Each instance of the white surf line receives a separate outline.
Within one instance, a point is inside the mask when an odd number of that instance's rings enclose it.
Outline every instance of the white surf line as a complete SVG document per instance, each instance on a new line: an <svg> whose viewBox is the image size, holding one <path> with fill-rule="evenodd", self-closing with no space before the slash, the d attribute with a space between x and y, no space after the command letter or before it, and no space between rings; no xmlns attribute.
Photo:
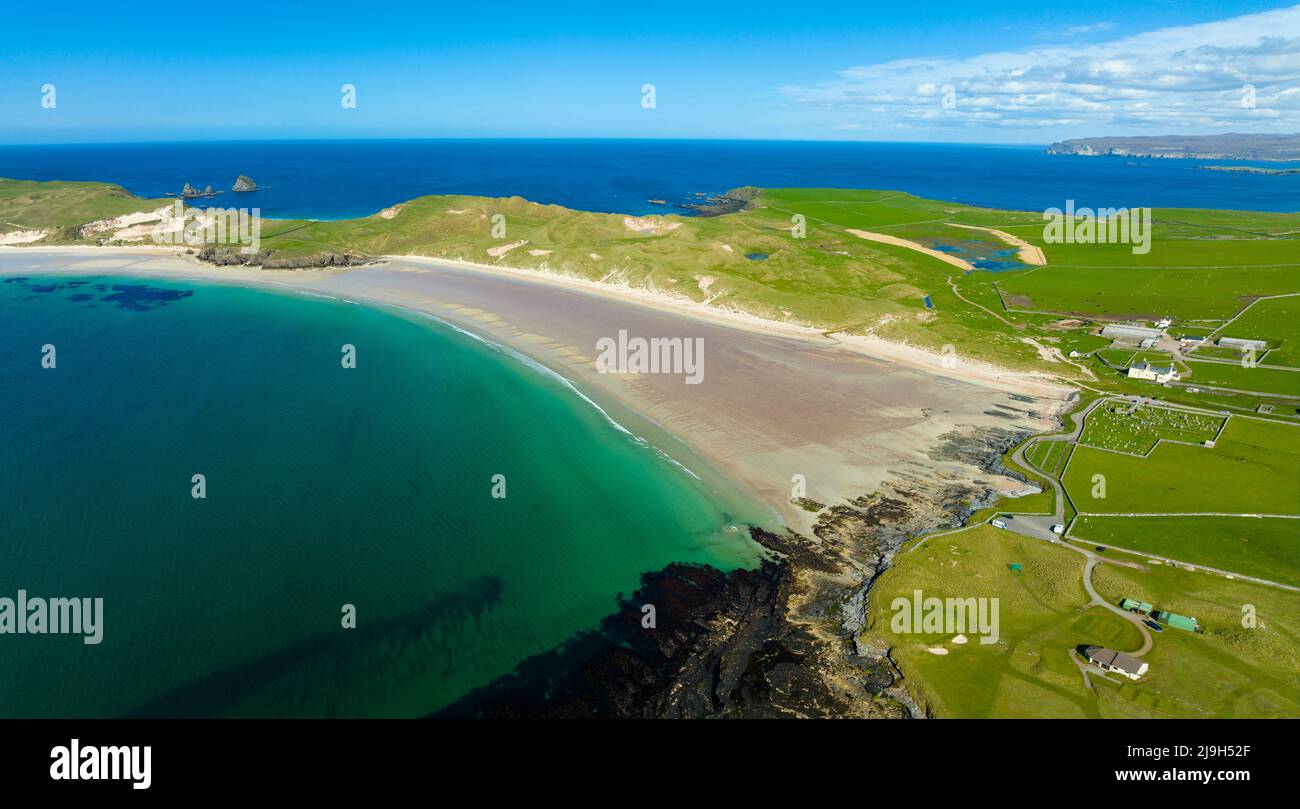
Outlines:
<svg viewBox="0 0 1300 809"><path fill-rule="evenodd" d="M557 381L597 411L615 429L631 438L636 444L653 451L665 460L699 481L704 480L695 471L686 466L659 447L632 432L614 418L602 407L579 389L565 376L521 352L456 325L431 313L396 305L395 308L435 321L496 351L512 358L529 368Z"/></svg>

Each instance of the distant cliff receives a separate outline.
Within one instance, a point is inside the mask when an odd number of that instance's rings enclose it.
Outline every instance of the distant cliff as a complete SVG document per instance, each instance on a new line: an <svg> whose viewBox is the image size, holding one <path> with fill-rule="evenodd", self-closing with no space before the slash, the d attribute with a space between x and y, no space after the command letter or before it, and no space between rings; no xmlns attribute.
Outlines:
<svg viewBox="0 0 1300 809"><path fill-rule="evenodd" d="M1300 161L1300 134L1231 134L1191 136L1102 137L1069 140L1052 144L1046 151L1050 154L1069 154L1091 156L1112 156L1230 160L1283 161Z"/></svg>

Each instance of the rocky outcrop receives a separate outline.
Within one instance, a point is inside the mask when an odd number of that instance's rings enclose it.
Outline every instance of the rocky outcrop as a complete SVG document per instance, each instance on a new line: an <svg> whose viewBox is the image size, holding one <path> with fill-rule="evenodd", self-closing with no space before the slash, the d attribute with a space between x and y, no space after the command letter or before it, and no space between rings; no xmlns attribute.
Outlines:
<svg viewBox="0 0 1300 809"><path fill-rule="evenodd" d="M268 258L261 263L262 269L297 269L342 267L357 266L371 263L375 260L368 256L348 252L342 253L323 252L314 255L289 258Z"/></svg>
<svg viewBox="0 0 1300 809"><path fill-rule="evenodd" d="M358 266L370 263L375 260L368 256L349 252L342 253L324 252L308 256L276 258L273 251L263 250L252 253L244 253L239 246L205 247L195 255L198 260L220 266L259 266L263 269L313 269Z"/></svg>
<svg viewBox="0 0 1300 809"><path fill-rule="evenodd" d="M724 194L706 198L703 203L689 203L681 206L695 211L697 215L704 217L718 216L729 213L745 210L753 200L759 196L761 189L750 186L729 190Z"/></svg>
<svg viewBox="0 0 1300 809"><path fill-rule="evenodd" d="M252 192L258 190L258 186L251 178L242 174L238 176L232 189L233 192L242 193Z"/></svg>

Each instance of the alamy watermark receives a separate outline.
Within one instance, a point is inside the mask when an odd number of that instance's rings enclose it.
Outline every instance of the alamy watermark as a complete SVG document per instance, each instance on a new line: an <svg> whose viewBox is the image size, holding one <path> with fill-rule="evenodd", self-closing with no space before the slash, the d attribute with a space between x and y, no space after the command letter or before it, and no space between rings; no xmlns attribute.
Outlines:
<svg viewBox="0 0 1300 809"><path fill-rule="evenodd" d="M1043 217L1045 222L1043 238L1046 244L1132 244L1132 254L1143 255L1151 250L1152 213L1150 208L1102 208L1096 209L1075 207L1075 200L1067 200L1065 210L1054 207L1044 210Z"/></svg>
<svg viewBox="0 0 1300 809"><path fill-rule="evenodd" d="M241 245L240 252L246 254L258 253L260 246L261 220L260 208L187 208L180 199L174 201L172 210L164 214L160 222L152 228L151 237L156 244L196 247L206 245Z"/></svg>
<svg viewBox="0 0 1300 809"><path fill-rule="evenodd" d="M51 749L49 776L53 781L100 780L130 781L134 790L148 789L151 785L151 746L108 746L82 745L78 738L71 738L69 745L57 745Z"/></svg>
<svg viewBox="0 0 1300 809"><path fill-rule="evenodd" d="M896 597L891 603L891 608L894 612L890 626L894 634L931 634L964 635L968 633L980 635L979 644L987 645L996 643L999 638L999 598L953 598L923 597L922 590L915 590L911 599L904 596Z"/></svg>
<svg viewBox="0 0 1300 809"><path fill-rule="evenodd" d="M685 384L698 384L703 381L703 359L704 343L703 338L629 337L626 329L620 329L617 338L603 337L596 341L596 348L600 352L596 360L596 369L600 373L635 374L655 373L685 375Z"/></svg>
<svg viewBox="0 0 1300 809"><path fill-rule="evenodd" d="M0 597L0 634L81 634L86 645L99 645L103 636L103 598L28 597L26 590L19 589L16 598Z"/></svg>

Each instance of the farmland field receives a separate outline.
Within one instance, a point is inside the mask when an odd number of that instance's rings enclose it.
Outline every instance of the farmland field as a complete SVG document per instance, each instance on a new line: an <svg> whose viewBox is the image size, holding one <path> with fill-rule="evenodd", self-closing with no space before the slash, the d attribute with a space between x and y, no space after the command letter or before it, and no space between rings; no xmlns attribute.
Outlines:
<svg viewBox="0 0 1300 809"><path fill-rule="evenodd" d="M1152 554L1198 565L1204 565L1300 587L1300 520L1239 517L1139 517L1083 516L1071 528L1071 536L1092 543L1100 543Z"/></svg>
<svg viewBox="0 0 1300 809"><path fill-rule="evenodd" d="M1264 339L1277 346L1267 354L1267 364L1300 367L1300 296L1257 301L1229 326L1221 334L1248 339Z"/></svg>
<svg viewBox="0 0 1300 809"><path fill-rule="evenodd" d="M1003 293L1018 299L1014 308L1119 317L1155 318L1170 316L1182 321L1225 320L1237 313L1251 296L1297 292L1296 268L1300 263L1299 214L1258 214L1247 212L1155 209L1150 253L1134 255L1131 244L1045 244L1049 266L1007 274L998 282ZM1042 244L1041 234L1025 227L1016 233L1034 244Z"/></svg>
<svg viewBox="0 0 1300 809"><path fill-rule="evenodd" d="M1057 476L1063 468L1072 446L1067 441L1039 441L1026 456L1033 464L1046 473L1053 476Z"/></svg>
<svg viewBox="0 0 1300 809"><path fill-rule="evenodd" d="M1300 397L1300 372L1260 367L1244 367L1238 363L1192 362L1187 363L1192 372L1190 377L1186 377L1182 380L1191 385L1219 387Z"/></svg>
<svg viewBox="0 0 1300 809"><path fill-rule="evenodd" d="M1300 427L1248 418L1232 418L1213 449L1161 442L1147 457L1136 457L1079 446L1072 456L1063 483L1082 513L1149 513L1208 512L1300 514L1297 482L1300 478ZM1093 498L1094 475L1105 476L1105 498Z"/></svg>

